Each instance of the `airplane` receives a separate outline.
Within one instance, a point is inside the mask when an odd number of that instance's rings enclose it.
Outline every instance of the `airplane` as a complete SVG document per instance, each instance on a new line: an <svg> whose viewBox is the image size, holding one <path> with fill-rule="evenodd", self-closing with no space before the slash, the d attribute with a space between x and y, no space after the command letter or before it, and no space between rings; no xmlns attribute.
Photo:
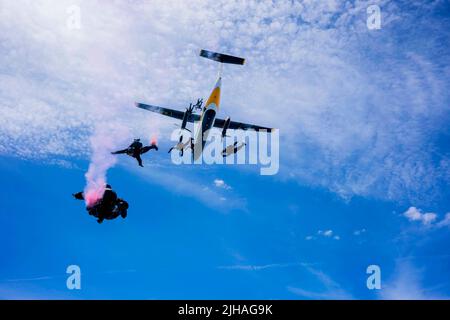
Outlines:
<svg viewBox="0 0 450 320"><path fill-rule="evenodd" d="M243 65L246 59L238 57L220 53L204 50L200 50L200 56L220 63L219 75L212 91L200 115L192 112L192 107L187 108L185 112L173 109L152 105L140 103L135 103L136 107L177 119L182 120L182 129L185 129L187 122L200 122L195 138L194 150L197 150L196 145L201 143L201 151L204 148L209 131L212 127L216 127L222 129L221 136L225 137L228 129L243 130L250 130L271 132L274 129L266 127L239 122L231 121L230 116L225 119L216 118L219 108L221 91L222 75L222 64L228 64ZM201 152L193 152L195 161L200 157Z"/></svg>

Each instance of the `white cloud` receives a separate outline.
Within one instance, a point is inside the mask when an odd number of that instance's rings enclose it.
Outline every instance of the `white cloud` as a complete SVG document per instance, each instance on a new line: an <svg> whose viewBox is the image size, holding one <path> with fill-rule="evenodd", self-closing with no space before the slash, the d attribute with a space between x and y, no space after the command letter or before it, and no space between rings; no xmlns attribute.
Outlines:
<svg viewBox="0 0 450 320"><path fill-rule="evenodd" d="M318 230L317 233L318 236L326 238L331 238L335 240L339 240L342 238L338 235L335 235L334 231L330 229L331 230ZM317 237L310 235L309 235L305 237L305 240L313 240L317 239Z"/></svg>
<svg viewBox="0 0 450 320"><path fill-rule="evenodd" d="M220 179L215 179L214 181L214 185L219 188L224 188L222 189L230 190L231 188L230 186L226 184L224 180Z"/></svg>
<svg viewBox="0 0 450 320"><path fill-rule="evenodd" d="M402 214L410 221L414 221L421 222L423 225L428 226L432 225L437 218L437 214L433 213L422 213L420 209L417 208L412 206L406 211Z"/></svg>
<svg viewBox="0 0 450 320"><path fill-rule="evenodd" d="M326 237L331 237L333 235L333 231L331 230L327 230L323 232L323 235Z"/></svg>
<svg viewBox="0 0 450 320"><path fill-rule="evenodd" d="M352 233L356 236L358 236L366 232L366 230L364 227L363 229L356 230Z"/></svg>
<svg viewBox="0 0 450 320"><path fill-rule="evenodd" d="M0 119L0 153L25 158L86 158L89 151L87 140L96 124L120 124L129 128L129 138L136 136L148 137L155 131L165 138L174 121L134 109L133 102L142 101L182 109L192 100L207 95L216 75L216 65L197 57L197 51L202 47L246 56L248 64L243 68L225 67L221 113L239 121L252 121L281 128L283 156L280 172L304 184L324 187L345 197L357 195L395 199L429 198L438 193L442 181L447 186L449 159L432 153L433 136L439 134L449 116L447 108L449 71L437 63L448 60L448 48L436 41L439 32L425 34L432 47L422 50L401 26L415 23L418 38L431 25L439 31L439 25L418 19L390 2L383 2L383 27L376 41L366 27L364 16L368 1L345 3L334 1L321 2L255 1L238 2L220 1L162 1L100 4L92 1L78 1L81 11L81 30L69 30L66 26L68 9L74 1L5 1L0 12L0 52L2 59L0 78ZM397 32L403 35L402 47L397 46ZM433 51L439 52L440 59L434 59ZM422 10L433 10L428 5Z"/></svg>

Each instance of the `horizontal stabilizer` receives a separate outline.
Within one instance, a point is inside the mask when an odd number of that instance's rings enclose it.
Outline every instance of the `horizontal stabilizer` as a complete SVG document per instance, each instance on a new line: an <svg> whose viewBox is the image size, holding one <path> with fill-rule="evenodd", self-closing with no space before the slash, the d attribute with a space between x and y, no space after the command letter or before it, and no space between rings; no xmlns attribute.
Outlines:
<svg viewBox="0 0 450 320"><path fill-rule="evenodd" d="M205 50L201 50L200 52L200 56L209 59L219 62L223 63L232 64L243 65L246 59L238 57L224 54Z"/></svg>

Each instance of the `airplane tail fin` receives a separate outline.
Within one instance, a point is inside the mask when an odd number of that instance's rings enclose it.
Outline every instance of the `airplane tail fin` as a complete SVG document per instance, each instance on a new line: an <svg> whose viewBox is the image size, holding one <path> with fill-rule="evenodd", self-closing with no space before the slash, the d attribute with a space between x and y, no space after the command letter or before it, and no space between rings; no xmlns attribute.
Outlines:
<svg viewBox="0 0 450 320"><path fill-rule="evenodd" d="M231 64L242 65L245 63L245 59L243 58L238 57L224 54L210 51L202 49L200 52L200 56L217 62Z"/></svg>

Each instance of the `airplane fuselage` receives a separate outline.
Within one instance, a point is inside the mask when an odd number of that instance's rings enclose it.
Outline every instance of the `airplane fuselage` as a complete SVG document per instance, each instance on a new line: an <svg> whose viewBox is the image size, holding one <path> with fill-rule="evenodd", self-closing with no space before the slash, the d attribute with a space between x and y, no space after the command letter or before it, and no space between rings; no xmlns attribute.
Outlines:
<svg viewBox="0 0 450 320"><path fill-rule="evenodd" d="M201 155L202 151L204 147L210 131L214 124L216 116L219 110L221 85L221 77L219 77L215 85L213 90L208 99L206 103L201 116L199 125L197 129L196 137L194 147L194 160L197 160ZM199 148L201 144L201 149Z"/></svg>

